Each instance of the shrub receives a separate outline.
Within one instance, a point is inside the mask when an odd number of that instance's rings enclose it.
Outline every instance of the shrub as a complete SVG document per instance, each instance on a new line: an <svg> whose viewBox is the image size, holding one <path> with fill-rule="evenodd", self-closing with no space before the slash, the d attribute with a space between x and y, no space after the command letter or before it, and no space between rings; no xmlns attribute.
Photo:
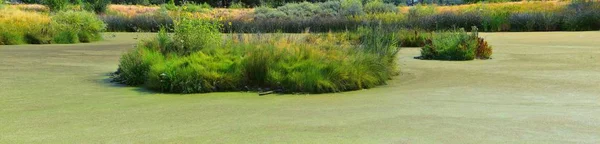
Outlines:
<svg viewBox="0 0 600 144"><path fill-rule="evenodd" d="M437 8L433 5L428 6L420 4L410 8L408 13L409 17L413 18L417 18L425 16L429 16L435 14L435 8Z"/></svg>
<svg viewBox="0 0 600 144"><path fill-rule="evenodd" d="M54 30L53 30L47 26L37 25L38 26L31 27L25 35L25 41L29 44L50 44L52 41L53 37L55 33Z"/></svg>
<svg viewBox="0 0 600 144"><path fill-rule="evenodd" d="M231 9L240 9L245 8L244 4L241 2L234 2L228 7Z"/></svg>
<svg viewBox="0 0 600 144"><path fill-rule="evenodd" d="M197 4L189 2L190 3L184 3L186 4L182 5L184 11L191 12L205 12L212 8L209 4L205 3L201 4Z"/></svg>
<svg viewBox="0 0 600 144"><path fill-rule="evenodd" d="M62 38L73 38L73 37L69 35L76 34L79 42L88 42L100 40L101 36L100 32L104 31L106 26L95 14L89 12L67 11L57 13L53 18L52 16L53 25L53 29L60 31L69 31L61 35L64 35L58 41L65 42L69 42Z"/></svg>
<svg viewBox="0 0 600 144"><path fill-rule="evenodd" d="M301 3L289 3L283 6L277 8L277 10L283 12L288 16L294 18L307 18L317 14L319 9L319 6L308 2L303 2Z"/></svg>
<svg viewBox="0 0 600 144"><path fill-rule="evenodd" d="M492 47L488 45L487 41L480 37L478 37L477 40L477 48L475 53L476 57L476 58L481 59L489 59L491 57L492 53Z"/></svg>
<svg viewBox="0 0 600 144"><path fill-rule="evenodd" d="M50 22L50 17L41 13L24 11L18 9L12 8L5 8L0 10L0 43L5 45L9 45L24 44L29 42L40 43L44 43L51 35L51 30L47 28ZM39 38L39 42L38 40L34 38Z"/></svg>
<svg viewBox="0 0 600 144"><path fill-rule="evenodd" d="M174 40L175 47L171 48L169 52L174 52L181 55L185 55L193 53L205 48L212 48L218 46L221 42L221 32L220 34L221 25L217 22L213 22L205 20L197 19L183 18L182 20L177 22L174 29L175 34L173 38Z"/></svg>
<svg viewBox="0 0 600 144"><path fill-rule="evenodd" d="M364 11L367 13L394 13L398 12L398 8L393 4L384 3L383 1L379 0L374 0L369 2L364 5Z"/></svg>
<svg viewBox="0 0 600 144"><path fill-rule="evenodd" d="M492 49L483 38L478 37L478 31L477 27L473 27L470 35L465 32L463 28L457 31L453 31L437 33L433 34L432 39L427 39L425 45L421 51L421 58L424 59L449 60L472 60L476 58L483 59L489 59L492 53Z"/></svg>
<svg viewBox="0 0 600 144"><path fill-rule="evenodd" d="M141 14L131 16L119 15L103 15L99 17L107 24L107 31L130 32L157 32L161 26L165 26L167 29L172 30L174 24L172 18L165 12L155 12L157 13Z"/></svg>
<svg viewBox="0 0 600 144"><path fill-rule="evenodd" d="M318 3L317 3L319 7L319 11L318 16L321 17L333 17L340 16L342 15L340 11L342 10L341 2L339 1L326 1L328 2Z"/></svg>
<svg viewBox="0 0 600 144"><path fill-rule="evenodd" d="M69 2L68 0L46 0L42 1L42 4L46 5L51 11L56 12L63 10L68 6Z"/></svg>
<svg viewBox="0 0 600 144"><path fill-rule="evenodd" d="M53 38L53 42L55 43L62 44L68 44L77 43L79 42L79 38L77 34L78 33L71 29L63 29L63 31L62 32L58 32L58 34Z"/></svg>
<svg viewBox="0 0 600 144"><path fill-rule="evenodd" d="M23 12L25 11L10 9L12 10L0 10L0 40L2 44L25 44L23 43L36 44L65 43L92 42L91 41L101 40L100 32L104 31L105 26L103 22L97 18L95 14L89 12L65 11L56 12L52 17L35 12Z"/></svg>
<svg viewBox="0 0 600 144"><path fill-rule="evenodd" d="M475 52L477 48L478 43L474 36L467 34L464 30L460 30L455 32L449 32L437 33L433 35L432 39L427 40L425 47L422 48L421 53L421 58L424 59L449 60L471 60L475 58Z"/></svg>
<svg viewBox="0 0 600 144"><path fill-rule="evenodd" d="M110 3L110 0L86 0L86 2L84 4L84 9L94 12L98 14L104 14L106 12L107 8Z"/></svg>
<svg viewBox="0 0 600 144"><path fill-rule="evenodd" d="M342 0L341 3L342 12L340 12L344 15L352 16L356 16L364 14L362 2L359 0Z"/></svg>
<svg viewBox="0 0 600 144"><path fill-rule="evenodd" d="M163 61L164 58L163 55L152 50L150 46L155 46L150 43L156 43L151 41L145 41L141 43L140 42L139 47L123 55L120 60L119 69L115 74L112 81L133 86L141 85L145 83L148 78L148 74L150 70L150 66L155 63L159 63Z"/></svg>
<svg viewBox="0 0 600 144"><path fill-rule="evenodd" d="M21 34L13 32L7 31L3 31L5 32L0 32L0 45L14 45L23 44L25 43L24 38Z"/></svg>

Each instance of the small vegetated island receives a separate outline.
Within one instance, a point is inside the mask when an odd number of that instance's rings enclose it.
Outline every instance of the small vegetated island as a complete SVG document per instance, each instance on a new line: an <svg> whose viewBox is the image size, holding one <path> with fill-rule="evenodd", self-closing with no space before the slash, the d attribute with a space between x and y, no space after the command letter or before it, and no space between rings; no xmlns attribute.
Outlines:
<svg viewBox="0 0 600 144"><path fill-rule="evenodd" d="M363 27L354 32L318 35L306 34L229 34L225 39L219 31L221 27L218 22L182 17L175 25L173 34L168 34L165 29L161 30L155 39L144 40L138 44L137 48L127 53L121 58L118 72L114 75L114 80L127 85L142 86L156 91L172 93L199 93L223 91L244 91L262 89L270 89L284 93L318 93L337 92L370 88L381 85L398 73L396 62L396 54L399 49L399 43L395 33L387 33L380 27Z"/></svg>
<svg viewBox="0 0 600 144"><path fill-rule="evenodd" d="M361 27L357 30L338 33L314 34L307 33L299 34L238 34L228 33L225 39L220 31L221 25L217 22L182 16L175 24L172 34L167 33L167 29L161 29L155 39L142 40L135 49L123 55L120 61L119 69L114 75L114 81L133 86L141 86L157 91L171 93L199 93L229 91L254 91L260 89L268 89L284 93L321 93L338 92L370 88L384 84L394 76L398 74L398 68L396 55L400 49L402 41L409 38L402 37L402 31L396 31L377 25ZM489 58L491 50L482 39L478 38L476 28L471 35L463 31L450 31L435 33L426 33L431 37L412 38L413 40L424 41L423 58L428 59L457 60L471 60L475 58ZM409 37L417 37L417 33Z"/></svg>

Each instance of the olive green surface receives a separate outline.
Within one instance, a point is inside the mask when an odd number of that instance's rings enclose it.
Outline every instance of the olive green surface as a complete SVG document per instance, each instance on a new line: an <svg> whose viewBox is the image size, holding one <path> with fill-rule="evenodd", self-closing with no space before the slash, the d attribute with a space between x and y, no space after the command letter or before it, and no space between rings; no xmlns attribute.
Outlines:
<svg viewBox="0 0 600 144"><path fill-rule="evenodd" d="M0 46L0 143L340 143L600 143L600 32L551 32L547 33L493 33L481 34L494 48L493 59L456 62L419 60L413 58L420 54L418 48L404 48L399 54L399 63L402 73L387 85L368 90L318 95L272 95L260 96L256 93L235 92L181 95L175 94L161 94L134 87L126 87L110 83L107 74L117 69L119 56L133 47L139 37L146 37L150 34L120 33L108 33L105 41L89 44Z"/></svg>

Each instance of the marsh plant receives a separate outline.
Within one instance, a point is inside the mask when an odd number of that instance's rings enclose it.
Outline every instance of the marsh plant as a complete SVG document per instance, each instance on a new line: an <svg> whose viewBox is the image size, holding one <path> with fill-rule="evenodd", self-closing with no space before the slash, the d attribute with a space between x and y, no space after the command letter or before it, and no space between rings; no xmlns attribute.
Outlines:
<svg viewBox="0 0 600 144"><path fill-rule="evenodd" d="M70 43L89 42L96 41L101 39L101 32L105 30L105 25L94 13L82 11L61 11L50 14L43 14L35 12L29 12L11 8L0 9L0 45L32 44Z"/></svg>
<svg viewBox="0 0 600 144"><path fill-rule="evenodd" d="M129 85L139 85L157 91L172 93L200 93L222 91L250 91L269 89L284 93L316 93L337 92L370 88L383 84L397 74L396 54L399 49L396 33L389 33L381 28L371 27L361 28L360 32L349 32L341 34L325 34L302 36L292 36L280 34L259 35L231 34L227 38L223 39L218 32L219 25L212 21L206 21L195 19L182 19L176 23L174 34L169 34L162 28L157 38L143 41L134 50L127 53L120 60L120 70L114 76L114 81Z"/></svg>
<svg viewBox="0 0 600 144"><path fill-rule="evenodd" d="M425 46L421 49L421 59L446 60L472 60L476 58L483 59L489 59L492 53L492 49L483 38L478 37L477 27L473 27L470 34L466 32L462 29L451 31L447 31L439 32L432 34L431 38L426 40Z"/></svg>

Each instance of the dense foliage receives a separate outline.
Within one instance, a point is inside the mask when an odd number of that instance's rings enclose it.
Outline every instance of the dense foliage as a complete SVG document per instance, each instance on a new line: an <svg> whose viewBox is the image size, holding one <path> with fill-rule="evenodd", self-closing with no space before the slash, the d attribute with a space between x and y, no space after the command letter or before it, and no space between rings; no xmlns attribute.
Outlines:
<svg viewBox="0 0 600 144"><path fill-rule="evenodd" d="M492 51L491 47L487 43L483 38L478 37L477 28L472 28L473 30L471 34L467 34L463 29L456 31L441 32L433 34L431 38L426 40L425 45L422 49L420 58L424 59L447 60L472 60L476 58L483 59L487 59L491 57Z"/></svg>
<svg viewBox="0 0 600 144"><path fill-rule="evenodd" d="M243 20L231 20L234 26L230 27L233 31L244 32L251 32L255 31L266 32L272 32L280 30L284 32L301 32L306 29L319 32L336 31L343 31L347 29L355 29L366 24L382 22L384 25L388 25L396 27L415 28L431 31L440 30L448 30L458 28L463 28L468 29L472 26L477 26L483 31L555 31L566 30L571 31L594 30L600 30L600 3L591 1L589 2L576 2L566 5L561 5L550 3L537 2L525 3L521 5L513 4L502 4L474 5L459 7L459 10L447 10L439 9L434 6L416 6L409 9L406 17L398 16L398 14L386 14L396 12L376 9L369 5L363 6L364 11L353 12L353 17L348 17L348 15L340 15L340 11L329 12L331 14L319 14L324 16L305 18L290 16L286 13L278 9L274 10L270 10L256 9L255 20L251 21ZM452 8L454 7L448 6L444 8Z"/></svg>
<svg viewBox="0 0 600 144"><path fill-rule="evenodd" d="M473 26L479 27L481 31L491 32L504 31L569 31L600 30L600 2L530 2L477 4L454 6L443 6L419 5L412 7L394 7L390 4L377 0L369 1L364 4L359 0L343 0L339 1L291 3L274 8L263 6L255 8L253 13L241 13L242 15L229 15L221 11L206 10L208 8L180 8L175 5L169 6L163 5L159 12L138 14L125 16L118 14L102 16L111 31L157 31L159 26L164 25L172 29L172 19L166 12L176 10L182 10L193 15L203 15L207 18L214 19L221 19L224 26L223 32L276 32L299 33L307 31L320 32L355 30L359 27L380 23L387 27L402 27L410 29L419 29L427 31L444 30L450 30L458 28L464 28L468 30Z"/></svg>
<svg viewBox="0 0 600 144"><path fill-rule="evenodd" d="M289 36L281 34L259 35L229 34L227 39L220 38L218 30L219 26L213 22L194 19L183 19L175 23L175 33L169 34L162 28L157 38L144 41L138 45L136 49L126 54L121 58L119 70L114 77L115 81L129 85L140 85L158 91L174 93L197 93L221 91L253 91L261 89L268 89L286 93L315 93L336 92L369 88L383 84L397 73L395 54L399 51L397 33L390 33L378 27L365 27L354 33L331 34L296 36Z"/></svg>
<svg viewBox="0 0 600 144"><path fill-rule="evenodd" d="M92 11L98 14L102 14L106 12L107 8L110 3L110 0L85 0L84 4L84 8L89 11Z"/></svg>
<svg viewBox="0 0 600 144"><path fill-rule="evenodd" d="M104 31L105 25L95 14L83 11L62 11L54 13L51 15L32 12L28 12L10 8L2 8L0 11L0 45L33 44L67 43L90 42L100 40L101 36L100 32Z"/></svg>
<svg viewBox="0 0 600 144"><path fill-rule="evenodd" d="M57 12L55 11L60 11L65 9L69 3L69 1L67 0L45 0L40 3L44 5L45 5L52 11Z"/></svg>

